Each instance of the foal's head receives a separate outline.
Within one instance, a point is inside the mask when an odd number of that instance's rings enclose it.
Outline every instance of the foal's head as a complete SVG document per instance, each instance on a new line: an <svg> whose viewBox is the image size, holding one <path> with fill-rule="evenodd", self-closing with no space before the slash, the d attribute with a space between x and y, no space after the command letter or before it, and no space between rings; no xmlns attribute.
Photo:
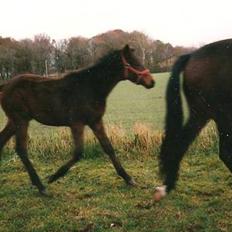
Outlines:
<svg viewBox="0 0 232 232"><path fill-rule="evenodd" d="M144 67L139 60L135 55L132 49L127 45L121 50L121 56L124 67L123 79L127 79L139 85L142 85L147 88L151 88L154 87L155 83L151 74L149 70Z"/></svg>

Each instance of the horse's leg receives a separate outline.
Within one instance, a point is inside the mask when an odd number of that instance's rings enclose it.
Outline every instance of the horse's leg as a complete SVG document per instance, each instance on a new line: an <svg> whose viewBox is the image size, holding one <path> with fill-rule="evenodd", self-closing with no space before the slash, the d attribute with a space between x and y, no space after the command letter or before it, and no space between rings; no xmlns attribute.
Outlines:
<svg viewBox="0 0 232 232"><path fill-rule="evenodd" d="M110 141L107 136L105 132L104 126L102 121L98 121L100 122L94 124L90 126L93 131L95 135L98 139L103 149L107 155L108 155L112 162L118 174L119 175L124 179L127 184L131 185L135 185L135 183L133 180L127 173L122 166L120 162L116 156L113 148Z"/></svg>
<svg viewBox="0 0 232 232"><path fill-rule="evenodd" d="M1 157L1 153L2 149L9 139L14 135L15 131L15 127L12 121L10 120L9 120L5 127L0 133L0 159Z"/></svg>
<svg viewBox="0 0 232 232"><path fill-rule="evenodd" d="M231 120L225 119L223 115L223 119L222 117L216 121L218 129L219 135L219 156L220 158L224 163L228 169L232 172L232 129Z"/></svg>
<svg viewBox="0 0 232 232"><path fill-rule="evenodd" d="M17 125L16 128L16 151L23 163L30 177L32 184L36 186L41 194L45 194L45 188L41 182L32 164L28 158L27 147L27 138L28 122L26 121L21 122L20 120L20 122L15 124Z"/></svg>
<svg viewBox="0 0 232 232"><path fill-rule="evenodd" d="M65 165L61 166L56 172L55 174L51 175L48 179L48 183L51 183L55 181L59 178L65 175L68 171L74 164L80 160L83 152L83 137L84 125L79 123L78 124L72 125L71 128L73 139L74 139L75 147L74 153L72 159L68 161Z"/></svg>
<svg viewBox="0 0 232 232"><path fill-rule="evenodd" d="M166 188L167 192L171 191L175 186L177 180L180 163L183 157L189 146L196 137L200 131L205 125L208 119L203 118L199 115L191 114L189 119L185 126L181 130L178 135L172 135L171 139L167 134L164 140L161 147L160 160L160 169L161 175L165 178L163 183Z"/></svg>

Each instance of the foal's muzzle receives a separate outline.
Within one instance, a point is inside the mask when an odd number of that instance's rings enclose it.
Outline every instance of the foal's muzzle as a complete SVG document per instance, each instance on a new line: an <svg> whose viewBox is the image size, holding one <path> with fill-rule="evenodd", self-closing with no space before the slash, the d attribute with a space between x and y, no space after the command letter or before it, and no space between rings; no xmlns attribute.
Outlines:
<svg viewBox="0 0 232 232"><path fill-rule="evenodd" d="M148 89L153 88L155 85L155 81L152 76L153 75L149 74L145 76L139 76L138 74L138 78L136 83L139 85L141 85Z"/></svg>

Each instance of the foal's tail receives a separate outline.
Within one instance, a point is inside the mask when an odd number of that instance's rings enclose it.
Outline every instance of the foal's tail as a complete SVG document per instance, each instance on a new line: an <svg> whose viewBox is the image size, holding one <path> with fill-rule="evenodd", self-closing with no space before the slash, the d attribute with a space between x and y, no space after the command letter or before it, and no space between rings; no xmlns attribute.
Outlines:
<svg viewBox="0 0 232 232"><path fill-rule="evenodd" d="M183 70L187 64L191 56L191 54L188 54L180 56L173 66L171 76L170 76L167 88L166 97L166 125L165 129L166 135L173 134L171 135L175 134L182 128L183 124L183 113L181 97L180 84L180 74Z"/></svg>

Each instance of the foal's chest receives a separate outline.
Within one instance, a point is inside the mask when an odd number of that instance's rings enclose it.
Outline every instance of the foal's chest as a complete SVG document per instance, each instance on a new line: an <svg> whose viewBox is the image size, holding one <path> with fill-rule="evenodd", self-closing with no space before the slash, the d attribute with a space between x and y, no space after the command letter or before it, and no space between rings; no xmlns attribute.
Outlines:
<svg viewBox="0 0 232 232"><path fill-rule="evenodd" d="M94 116L96 117L103 116L105 112L106 105L105 102L97 101L95 101L95 102L91 104L91 109L92 107L91 111L92 111L91 113L93 114L93 118Z"/></svg>
<svg viewBox="0 0 232 232"><path fill-rule="evenodd" d="M91 121L94 121L99 119L102 118L105 112L105 107L106 109L105 103L100 101L94 101L94 102L90 104L89 109L88 116Z"/></svg>
<svg viewBox="0 0 232 232"><path fill-rule="evenodd" d="M97 101L92 101L94 102L89 102L86 104L79 106L77 111L75 111L77 118L79 118L87 124L91 123L100 119L101 119L105 112L105 108L106 108L105 102Z"/></svg>

